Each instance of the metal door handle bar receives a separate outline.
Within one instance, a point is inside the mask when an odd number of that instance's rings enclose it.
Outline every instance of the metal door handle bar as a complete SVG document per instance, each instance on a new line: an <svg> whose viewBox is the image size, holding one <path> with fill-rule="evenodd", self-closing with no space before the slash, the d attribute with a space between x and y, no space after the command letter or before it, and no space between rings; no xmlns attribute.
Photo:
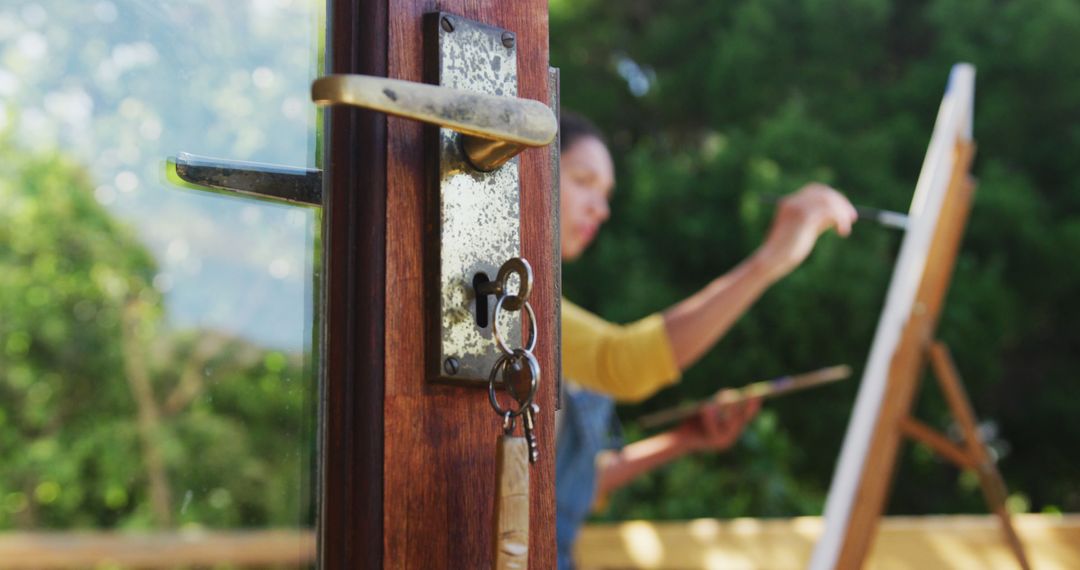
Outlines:
<svg viewBox="0 0 1080 570"><path fill-rule="evenodd" d="M319 105L346 104L438 125L462 133L462 148L470 163L479 170L487 172L496 169L526 148L546 146L554 141L558 128L558 123L552 110L540 101L480 93L421 83L370 76L341 74L319 78L312 84L312 100Z"/></svg>
<svg viewBox="0 0 1080 570"><path fill-rule="evenodd" d="M262 163L222 159L202 156L182 152L170 162L175 162L176 174L184 181L192 184L235 193L312 206L322 206L322 170Z"/></svg>

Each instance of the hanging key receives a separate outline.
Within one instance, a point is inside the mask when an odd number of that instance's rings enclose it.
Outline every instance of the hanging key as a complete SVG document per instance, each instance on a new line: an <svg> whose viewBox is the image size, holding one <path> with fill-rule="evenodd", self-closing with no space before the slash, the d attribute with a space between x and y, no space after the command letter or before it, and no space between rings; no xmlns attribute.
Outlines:
<svg viewBox="0 0 1080 570"><path fill-rule="evenodd" d="M523 415L524 419L523 424L525 438L528 445L529 458L530 464L536 464L539 458L539 451L537 438L535 432L535 418L540 410L539 405L532 403L528 407Z"/></svg>
<svg viewBox="0 0 1080 570"><path fill-rule="evenodd" d="M524 434L529 447L529 462L534 465L539 459L538 441L535 432L536 418L539 412L539 407L534 401L535 392L532 388L538 385L540 372L538 363L530 351L518 348L512 352L503 370L503 381L508 391L518 402L522 410Z"/></svg>
<svg viewBox="0 0 1080 570"><path fill-rule="evenodd" d="M532 352L536 342L536 319L528 299L531 282L531 270L524 260L511 259L500 269L496 287L478 291L479 295L494 294L497 298L492 317L492 334L502 353L491 370L488 380L488 392L490 404L503 420L503 434L498 438L497 451L496 491L493 526L494 535L493 546L494 567L498 570L526 570L528 565L529 519L529 470L539 457L534 423L540 408L534 403L540 380L540 366ZM511 349L499 331L498 321L501 311L521 311L523 307L529 318L530 332L526 346ZM496 379L501 377L503 387L516 401L517 407L502 408L496 393ZM508 294L506 284L513 267L521 269L518 295ZM513 436L515 418L523 416L524 437Z"/></svg>

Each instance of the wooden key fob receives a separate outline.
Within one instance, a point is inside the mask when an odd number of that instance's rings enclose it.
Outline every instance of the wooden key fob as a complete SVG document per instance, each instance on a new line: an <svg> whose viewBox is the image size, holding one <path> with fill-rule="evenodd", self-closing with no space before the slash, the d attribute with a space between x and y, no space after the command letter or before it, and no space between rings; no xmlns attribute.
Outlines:
<svg viewBox="0 0 1080 570"><path fill-rule="evenodd" d="M501 435L498 440L497 451L496 491L494 513L494 533L493 548L494 570L526 570L528 566L529 534L529 444L523 436Z"/></svg>

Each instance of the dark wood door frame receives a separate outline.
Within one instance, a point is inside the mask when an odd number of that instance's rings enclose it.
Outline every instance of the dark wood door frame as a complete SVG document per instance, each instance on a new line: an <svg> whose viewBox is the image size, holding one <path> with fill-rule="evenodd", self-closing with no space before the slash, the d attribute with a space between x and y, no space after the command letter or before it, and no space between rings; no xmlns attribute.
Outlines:
<svg viewBox="0 0 1080 570"><path fill-rule="evenodd" d="M381 568L383 547L383 478L384 414L383 410L385 347L386 125L386 115L345 107L326 109L324 147L323 294L322 367L319 499L319 567L324 569ZM327 0L326 72L387 76L388 25L386 0Z"/></svg>

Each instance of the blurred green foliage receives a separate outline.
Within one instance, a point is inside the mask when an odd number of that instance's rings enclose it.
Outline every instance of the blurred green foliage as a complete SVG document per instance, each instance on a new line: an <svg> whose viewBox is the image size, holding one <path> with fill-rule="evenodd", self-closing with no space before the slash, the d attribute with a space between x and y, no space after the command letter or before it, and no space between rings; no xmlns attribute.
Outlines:
<svg viewBox="0 0 1080 570"><path fill-rule="evenodd" d="M1080 511L1080 424L1071 420L1080 401L1077 371L1080 268L1074 261L1080 249L1080 60L1067 54L1080 53L1080 3L1070 0L799 0L651 1L552 0L551 62L562 69L562 104L596 119L608 135L619 175L611 219L592 250L564 271L567 296L613 320L625 322L670 305L734 265L759 244L772 214L760 195L788 193L811 179L833 184L860 204L907 211L950 66L967 60L977 66L975 134L978 144L976 201L938 334L951 346L978 415L986 422L1010 490L1037 511ZM825 236L807 263L767 293L720 344L675 387L639 406L621 408L631 438L644 435L633 423L635 415L712 393L716 388L837 363L850 363L861 374L898 249L898 233L861 223L849 240ZM820 513L854 400L858 379L769 403L736 450L720 455L697 455L644 478L613 498L607 517L783 516ZM889 509L891 513L986 512L973 481L922 448L904 446ZM948 414L935 384L923 382L918 415L939 428L948 429Z"/></svg>
<svg viewBox="0 0 1080 570"><path fill-rule="evenodd" d="M118 528L133 529L185 526L236 527L312 525L310 474L314 420L312 385L301 356L269 351L215 330L171 330L163 325L161 296L152 285L157 264L130 231L96 202L90 178L82 168L52 151L28 152L0 134L0 312L0 529Z"/></svg>

